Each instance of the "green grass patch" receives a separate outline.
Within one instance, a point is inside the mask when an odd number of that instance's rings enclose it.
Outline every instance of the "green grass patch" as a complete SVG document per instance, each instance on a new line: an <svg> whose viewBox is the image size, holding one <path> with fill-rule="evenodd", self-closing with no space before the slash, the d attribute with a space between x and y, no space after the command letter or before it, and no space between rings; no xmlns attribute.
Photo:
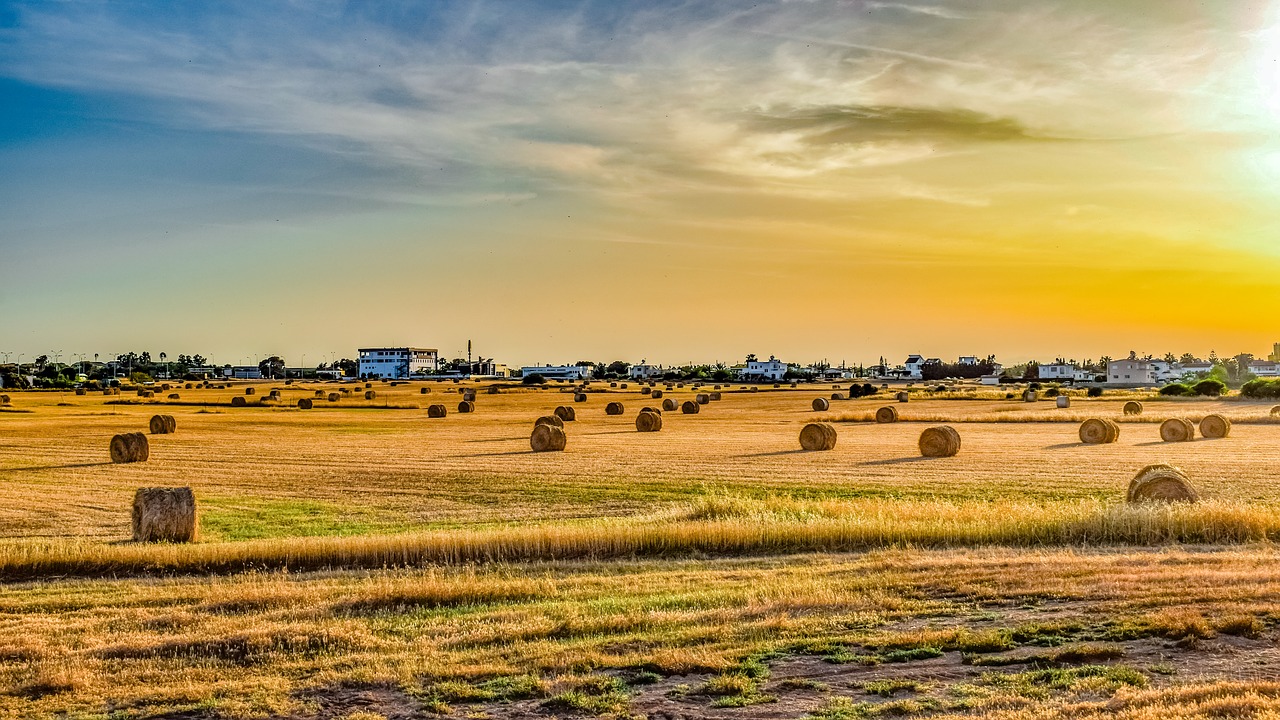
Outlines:
<svg viewBox="0 0 1280 720"><path fill-rule="evenodd" d="M378 523L368 511L312 500L285 500L213 497L201 499L201 532L205 539L229 541L249 540L296 536L349 536L380 532L393 532L407 528Z"/></svg>

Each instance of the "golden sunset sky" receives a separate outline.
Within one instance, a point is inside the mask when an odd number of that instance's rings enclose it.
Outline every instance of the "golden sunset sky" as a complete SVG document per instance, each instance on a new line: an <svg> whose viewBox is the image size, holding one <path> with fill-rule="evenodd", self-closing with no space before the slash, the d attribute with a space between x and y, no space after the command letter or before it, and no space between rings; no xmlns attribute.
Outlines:
<svg viewBox="0 0 1280 720"><path fill-rule="evenodd" d="M995 353L1004 361L1176 351L1266 354L1280 337L1280 6L1259 2L1020 1L880 2L797 0L759 3L372 3L24 4L0 10L0 351L16 353L198 352L224 363L276 354L311 365L371 345L423 345L455 357L471 338L478 353L513 364L589 360L738 361L748 352L800 362Z"/></svg>

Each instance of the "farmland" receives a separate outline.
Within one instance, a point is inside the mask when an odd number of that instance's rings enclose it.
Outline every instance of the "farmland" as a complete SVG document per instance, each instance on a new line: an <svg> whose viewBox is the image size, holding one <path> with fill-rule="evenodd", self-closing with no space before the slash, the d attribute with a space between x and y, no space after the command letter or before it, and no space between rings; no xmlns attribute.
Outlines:
<svg viewBox="0 0 1280 720"><path fill-rule="evenodd" d="M1171 400L1126 393L1074 398L1070 408L1011 400L991 389L915 390L894 424L870 421L887 397L832 401L829 411L812 411L809 401L835 393L831 386L730 388L696 415L666 412L661 432L637 433L635 412L661 402L599 382L580 404L558 388L480 387L474 413L459 414L457 384L376 384L373 400L358 391L301 411L295 401L336 385L257 383L248 407L231 407L246 387L175 389L180 399L17 392L0 414L0 574L0 709L11 715L358 718L446 715L612 715L766 717L982 714L995 717L1212 714L1233 703L1260 713L1280 709L1280 664L1270 639L1280 615L1280 581L1270 541L1280 536L1275 468L1280 467L1280 422L1268 405L1237 400ZM200 506L201 539L192 545L129 544L130 503L139 486L191 485ZM1206 500L1191 506L1132 507L1122 501L1136 470L1159 461L1182 467ZM106 454L112 434L143 430L158 411L175 417L177 433L151 436L148 462L114 465ZM1212 413L1234 420L1228 439L1161 443L1158 421ZM565 452L530 453L532 421L562 404L575 407ZM945 423L958 429L964 446L955 458L921 458L915 443L923 428ZM830 452L801 452L798 431L815 419L833 423L840 437ZM1122 432L1114 444L1083 446L1076 427L1089 416L1117 419ZM1146 403L1144 415L1125 417L1120 407L1131 398ZM426 418L429 403L445 403L448 417ZM1253 662L1244 674L1229 661L1233 653ZM611 399L625 403L623 415L605 415ZM689 388L666 391L666 398L692 399ZM274 387L281 401L257 404Z"/></svg>

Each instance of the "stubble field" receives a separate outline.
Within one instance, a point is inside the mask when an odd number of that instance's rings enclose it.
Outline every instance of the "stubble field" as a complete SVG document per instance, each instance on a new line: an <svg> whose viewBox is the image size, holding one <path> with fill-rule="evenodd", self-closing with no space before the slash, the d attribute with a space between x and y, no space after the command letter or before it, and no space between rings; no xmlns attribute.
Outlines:
<svg viewBox="0 0 1280 720"><path fill-rule="evenodd" d="M220 390L176 388L181 400L150 402L129 396L17 393L0 415L0 693L0 710L11 716L273 716L342 718L615 714L681 717L1045 716L1054 714L1189 717L1232 702L1258 714L1280 708L1280 664L1272 658L1278 596L1271 540L1280 535L1280 423L1269 406L1238 401L1168 401L1144 397L1145 415L1123 418L1124 395L1074 399L1070 409L1011 401L988 390L836 401L820 413L809 402L835 392L829 385L749 392L737 385L693 416L667 411L661 433L636 433L635 412L660 401L597 383L584 404L555 389L480 389L474 414L457 414L458 385L376 385L374 401L352 395L302 411L293 402L336 385L256 383L254 401L277 387L284 398L272 406L230 407L245 385ZM202 541L186 546L129 544L129 509L136 487L189 484L201 505ZM1136 508L1123 505L1125 486L1138 469L1158 461L1181 466L1207 500L1196 506ZM157 411L177 418L176 434L153 436L147 463L112 465L106 447L115 432L142 431ZM1214 413L1236 420L1230 438L1171 444L1159 441L1158 420ZM531 453L528 438L534 419L559 405L574 406L565 453ZM964 448L953 458L919 458L919 431L943 422L960 430ZM1117 418L1123 430L1115 445L1082 446L1075 431L1085 417ZM797 437L805 422L832 420L840 435L834 451L802 452ZM899 407L903 422L881 425L865 421L885 403ZM425 407L445 403L449 417L428 420ZM609 400L624 402L624 415L605 415Z"/></svg>

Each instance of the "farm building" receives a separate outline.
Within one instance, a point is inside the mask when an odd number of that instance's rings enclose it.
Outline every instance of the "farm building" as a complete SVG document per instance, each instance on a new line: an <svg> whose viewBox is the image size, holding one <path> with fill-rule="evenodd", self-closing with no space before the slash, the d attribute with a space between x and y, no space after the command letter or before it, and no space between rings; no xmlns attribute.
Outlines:
<svg viewBox="0 0 1280 720"><path fill-rule="evenodd" d="M533 366L523 366L521 370L522 376L526 377L536 374L548 379L565 380L581 380L590 379L592 375L591 366L567 365L554 366L550 365L535 365Z"/></svg>
<svg viewBox="0 0 1280 720"><path fill-rule="evenodd" d="M407 378L411 375L435 372L438 366L438 350L432 349L407 347L385 348L362 348L358 350L360 377Z"/></svg>
<svg viewBox="0 0 1280 720"><path fill-rule="evenodd" d="M1129 385L1133 386L1152 385L1157 383L1155 369L1150 361L1144 360L1114 360L1109 363L1107 374L1107 385Z"/></svg>

